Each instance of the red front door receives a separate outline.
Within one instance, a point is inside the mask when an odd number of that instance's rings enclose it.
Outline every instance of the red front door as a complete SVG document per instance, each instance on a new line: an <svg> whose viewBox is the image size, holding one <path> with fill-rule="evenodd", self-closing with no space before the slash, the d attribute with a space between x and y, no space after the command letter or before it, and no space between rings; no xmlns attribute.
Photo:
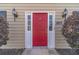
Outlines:
<svg viewBox="0 0 79 59"><path fill-rule="evenodd" d="M47 32L47 26L48 14L46 13L33 13L33 46L47 46L47 34L48 30Z"/></svg>

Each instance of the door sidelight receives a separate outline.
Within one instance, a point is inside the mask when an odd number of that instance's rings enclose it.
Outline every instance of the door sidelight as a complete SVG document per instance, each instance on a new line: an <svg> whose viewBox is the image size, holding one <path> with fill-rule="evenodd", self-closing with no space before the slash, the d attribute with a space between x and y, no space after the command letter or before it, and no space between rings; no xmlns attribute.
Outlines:
<svg viewBox="0 0 79 59"><path fill-rule="evenodd" d="M49 31L52 31L53 27L52 28L53 24L53 22L52 18L53 20L52 15L49 15Z"/></svg>
<svg viewBox="0 0 79 59"><path fill-rule="evenodd" d="M28 26L27 30L30 31L31 31L31 15L27 15L27 19L28 21L27 26L28 24L27 28Z"/></svg>

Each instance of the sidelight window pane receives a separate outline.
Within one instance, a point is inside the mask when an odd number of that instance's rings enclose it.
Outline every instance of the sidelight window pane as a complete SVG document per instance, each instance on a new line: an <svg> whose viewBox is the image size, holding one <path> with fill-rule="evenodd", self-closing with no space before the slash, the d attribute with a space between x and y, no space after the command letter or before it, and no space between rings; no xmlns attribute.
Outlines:
<svg viewBox="0 0 79 59"><path fill-rule="evenodd" d="M49 31L52 31L52 27L53 23L52 25L53 21L53 16L51 15L49 15Z"/></svg>
<svg viewBox="0 0 79 59"><path fill-rule="evenodd" d="M28 20L31 20L31 15L28 15Z"/></svg>
<svg viewBox="0 0 79 59"><path fill-rule="evenodd" d="M52 19L52 15L49 15L49 19Z"/></svg>
<svg viewBox="0 0 79 59"><path fill-rule="evenodd" d="M31 31L31 15L28 15L27 17L28 23L28 27L27 25L28 29L26 30Z"/></svg>

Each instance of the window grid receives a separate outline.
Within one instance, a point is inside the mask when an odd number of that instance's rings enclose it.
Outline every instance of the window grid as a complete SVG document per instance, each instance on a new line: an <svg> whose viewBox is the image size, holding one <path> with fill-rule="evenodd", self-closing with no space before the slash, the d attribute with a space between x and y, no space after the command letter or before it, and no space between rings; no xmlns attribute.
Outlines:
<svg viewBox="0 0 79 59"><path fill-rule="evenodd" d="M28 25L28 29L26 30L31 31L31 15L27 15Z"/></svg>
<svg viewBox="0 0 79 59"><path fill-rule="evenodd" d="M52 22L53 23L52 19L53 19L52 15L49 15L49 31L52 31L52 24L53 26Z"/></svg>

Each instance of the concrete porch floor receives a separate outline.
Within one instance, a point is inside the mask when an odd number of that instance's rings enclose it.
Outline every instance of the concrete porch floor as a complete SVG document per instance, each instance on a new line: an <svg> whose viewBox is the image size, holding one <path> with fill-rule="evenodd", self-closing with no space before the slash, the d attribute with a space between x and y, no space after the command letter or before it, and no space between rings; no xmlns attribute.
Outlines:
<svg viewBox="0 0 79 59"><path fill-rule="evenodd" d="M35 47L31 49L25 49L23 53L21 54L24 55L58 55L57 51L54 49L49 49L45 47L46 48L42 47Z"/></svg>

